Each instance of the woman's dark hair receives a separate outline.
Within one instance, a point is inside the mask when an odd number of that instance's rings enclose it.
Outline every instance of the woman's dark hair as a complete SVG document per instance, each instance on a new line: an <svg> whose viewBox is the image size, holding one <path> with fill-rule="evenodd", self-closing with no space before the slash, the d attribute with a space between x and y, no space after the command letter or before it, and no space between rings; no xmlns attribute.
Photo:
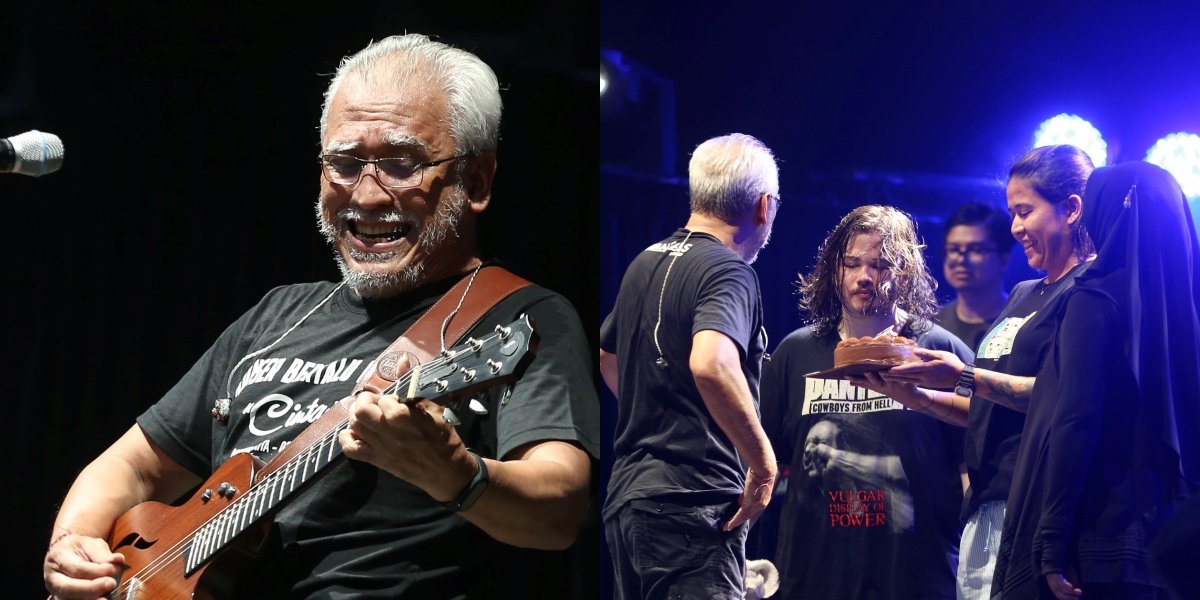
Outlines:
<svg viewBox="0 0 1200 600"><path fill-rule="evenodd" d="M1062 202L1072 195L1083 197L1086 183L1095 167L1087 154L1078 147L1063 144L1038 147L1031 150L1018 159L1009 172L1008 181L1019 179L1026 183L1040 196L1056 206L1061 206ZM1072 225L1072 243L1075 254L1081 259L1086 259L1096 251L1081 218Z"/></svg>

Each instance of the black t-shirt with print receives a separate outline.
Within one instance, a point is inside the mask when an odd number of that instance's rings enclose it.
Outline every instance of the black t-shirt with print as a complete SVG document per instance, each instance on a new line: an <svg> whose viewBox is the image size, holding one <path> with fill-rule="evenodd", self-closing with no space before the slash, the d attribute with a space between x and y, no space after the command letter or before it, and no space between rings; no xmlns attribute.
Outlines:
<svg viewBox="0 0 1200 600"><path fill-rule="evenodd" d="M277 287L224 331L217 341L173 388L137 420L141 427L168 455L199 476L206 477L234 454L248 453L267 462L334 403L349 395L356 381L373 372L373 360L455 282L447 280L389 300L365 302L350 290L325 282ZM311 488L293 496L275 517L277 527L239 598L329 598L334 597L453 598L495 597L498 582L508 575L494 571L510 550L414 486L363 462L344 460L332 467ZM593 363L577 313L564 297L537 286L528 286L503 300L468 333L479 339L527 314L539 336L535 357L506 399L503 387L494 387L480 398L489 411L484 415L461 409L459 433L469 448L486 457L499 458L527 442L568 439L598 457L599 422ZM228 424L216 423L211 414L214 400L228 396L233 393ZM285 336L287 331L332 292L333 296Z"/></svg>
<svg viewBox="0 0 1200 600"><path fill-rule="evenodd" d="M745 473L733 444L714 421L699 393L689 365L693 334L710 329L730 337L741 353L743 374L756 401L761 363L766 344L757 276L750 266L711 235L682 229L638 254L627 269L614 307L601 327L600 347L618 357L619 399L614 444L614 460L603 514L610 516L625 503L636 498L675 496L729 497L740 494ZM659 347L667 366L659 366Z"/></svg>
<svg viewBox="0 0 1200 600"><path fill-rule="evenodd" d="M954 598L962 493L961 475L963 429L908 409L890 398L841 380L808 376L833 366L833 352L840 338L836 332L817 336L809 326L796 331L782 341L764 370L761 393L763 423L780 461L790 462L776 556L781 575L780 597L791 599L823 598L888 599L897 600ZM921 347L952 352L968 363L973 355L960 340L936 324L920 322L921 333L903 332Z"/></svg>
<svg viewBox="0 0 1200 600"><path fill-rule="evenodd" d="M957 312L958 300L954 300L941 307L932 320L960 339L970 349L975 350L991 327L994 320L990 320L978 323L968 323L959 318Z"/></svg>
<svg viewBox="0 0 1200 600"><path fill-rule="evenodd" d="M1055 308L1073 284L1075 277L1086 269L1085 265L1075 268L1053 284L1043 285L1040 280L1025 281L1017 284L1004 308L994 321L994 325L976 349L976 367L1017 376L1035 376L1058 329L1060 311ZM983 399L972 399L968 415L965 456L970 484L961 516L965 522L983 503L1007 500L1022 430L1025 422L1025 414Z"/></svg>

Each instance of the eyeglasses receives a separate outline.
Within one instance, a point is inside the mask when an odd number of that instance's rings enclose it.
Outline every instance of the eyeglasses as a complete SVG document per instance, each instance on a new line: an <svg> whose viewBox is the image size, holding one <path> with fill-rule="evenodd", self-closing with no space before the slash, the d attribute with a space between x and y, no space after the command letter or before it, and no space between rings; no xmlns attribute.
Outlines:
<svg viewBox="0 0 1200 600"><path fill-rule="evenodd" d="M950 244L945 247L945 258L948 260L956 256L963 257L968 255L972 258L977 259L981 259L988 254L996 251L995 246L989 244L977 243L964 246Z"/></svg>
<svg viewBox="0 0 1200 600"><path fill-rule="evenodd" d="M342 154L325 154L320 156L323 174L327 180L334 184L346 186L354 186L360 181L365 167L370 164L375 167L375 176L381 185L392 188L407 188L421 185L423 171L427 168L472 155L461 154L442 159L425 162L416 162L406 157L384 158L369 160Z"/></svg>

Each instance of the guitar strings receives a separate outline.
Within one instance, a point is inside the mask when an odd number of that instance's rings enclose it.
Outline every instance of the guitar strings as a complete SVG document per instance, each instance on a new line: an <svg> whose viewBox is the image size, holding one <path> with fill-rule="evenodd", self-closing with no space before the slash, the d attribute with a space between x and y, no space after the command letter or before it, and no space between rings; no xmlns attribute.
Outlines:
<svg viewBox="0 0 1200 600"><path fill-rule="evenodd" d="M131 578L123 582L116 590L124 591L137 580L145 581L151 579L168 566L170 562L179 558L187 551L198 533L228 511L240 505L249 498L254 498L256 492L268 483L273 484L282 477L293 472L302 459L306 462L314 450L335 442L338 435L349 423L348 419L343 419L329 432L319 438L320 443L287 461L278 469L269 474L259 481L252 483L247 492L229 505L219 511L179 540L175 544L149 563ZM412 378L409 373L389 386L383 394L395 393Z"/></svg>
<svg viewBox="0 0 1200 600"><path fill-rule="evenodd" d="M278 477L293 472L302 459L307 462L313 450L336 442L336 438L349 422L348 418L338 423L331 431L318 438L320 442L287 461L279 468L256 482L252 482L246 493L210 517L141 569L117 586L114 592L125 592L137 581L148 581L186 552L198 532L211 524L221 515L250 498L254 498L254 493L268 483L274 483ZM395 393L411 382L414 371L409 371L396 381L390 384L380 395L386 395ZM456 357L457 353L451 355L444 352L420 367L419 371L443 366ZM481 343L486 343L505 334L499 333L480 340Z"/></svg>

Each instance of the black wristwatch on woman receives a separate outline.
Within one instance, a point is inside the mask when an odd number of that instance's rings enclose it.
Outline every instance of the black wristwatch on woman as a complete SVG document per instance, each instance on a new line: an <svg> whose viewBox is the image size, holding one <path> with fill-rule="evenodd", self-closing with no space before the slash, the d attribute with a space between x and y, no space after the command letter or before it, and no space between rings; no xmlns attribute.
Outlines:
<svg viewBox="0 0 1200 600"><path fill-rule="evenodd" d="M962 372L955 386L954 390L955 394L968 399L972 397L975 389L974 369L974 365L969 363L964 365Z"/></svg>

